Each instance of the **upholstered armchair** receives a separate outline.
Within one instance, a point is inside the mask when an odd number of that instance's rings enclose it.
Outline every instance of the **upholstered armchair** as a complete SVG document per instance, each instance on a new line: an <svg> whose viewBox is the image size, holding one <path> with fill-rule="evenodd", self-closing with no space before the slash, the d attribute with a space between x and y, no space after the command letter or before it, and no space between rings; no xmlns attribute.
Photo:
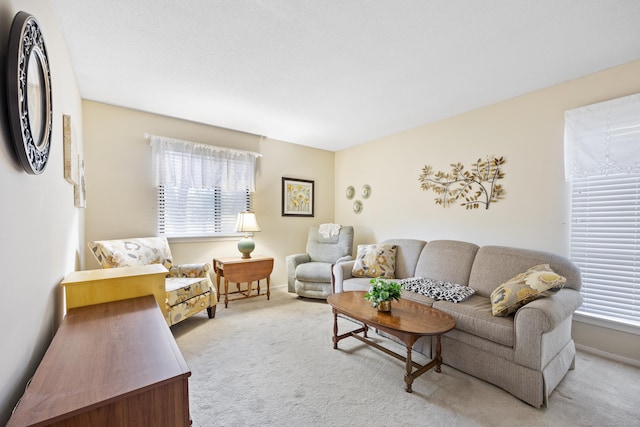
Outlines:
<svg viewBox="0 0 640 427"><path fill-rule="evenodd" d="M162 264L169 272L165 281L166 301L166 322L171 326L207 308L209 318L215 317L217 294L209 275L210 265L206 263L174 265L173 259L167 239L163 237L150 237L148 238L134 238L118 240L111 240L93 241L88 244L94 256L103 268L127 267L154 264Z"/></svg>
<svg viewBox="0 0 640 427"><path fill-rule="evenodd" d="M305 253L290 255L286 257L288 281L288 291L304 297L324 299L332 293L331 276L332 264L335 264L352 260L354 231L352 226L343 226L336 224L321 224L323 225L310 227Z"/></svg>

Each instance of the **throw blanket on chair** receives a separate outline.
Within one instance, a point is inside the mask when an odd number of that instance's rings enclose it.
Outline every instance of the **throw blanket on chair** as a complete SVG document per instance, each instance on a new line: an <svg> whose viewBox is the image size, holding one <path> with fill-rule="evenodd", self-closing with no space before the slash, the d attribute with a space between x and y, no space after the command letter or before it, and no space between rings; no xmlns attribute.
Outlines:
<svg viewBox="0 0 640 427"><path fill-rule="evenodd" d="M321 224L319 227L319 232L323 237L327 239L339 234L340 229L342 225L336 224L329 223L325 224Z"/></svg>

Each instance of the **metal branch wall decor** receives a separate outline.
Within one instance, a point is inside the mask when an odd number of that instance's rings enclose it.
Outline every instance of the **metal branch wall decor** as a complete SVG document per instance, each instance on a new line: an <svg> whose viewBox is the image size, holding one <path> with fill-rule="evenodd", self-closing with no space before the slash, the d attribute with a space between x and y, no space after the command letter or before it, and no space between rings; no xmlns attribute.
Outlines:
<svg viewBox="0 0 640 427"><path fill-rule="evenodd" d="M505 192L503 187L496 181L505 177L501 167L506 161L504 157L494 158L487 157L486 160L479 159L466 171L461 163L451 164L452 170L449 174L439 171L434 173L432 166L426 164L419 178L422 190L432 190L439 196L435 199L435 203L446 207L462 199L461 205L468 209L478 209L481 205L488 209L491 203L502 199Z"/></svg>

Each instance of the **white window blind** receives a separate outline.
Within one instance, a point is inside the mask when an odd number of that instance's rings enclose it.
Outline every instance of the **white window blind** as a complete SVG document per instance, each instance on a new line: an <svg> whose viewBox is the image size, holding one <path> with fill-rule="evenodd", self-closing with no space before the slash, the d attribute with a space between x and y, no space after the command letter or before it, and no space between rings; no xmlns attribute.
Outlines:
<svg viewBox="0 0 640 427"><path fill-rule="evenodd" d="M168 237L185 237L218 236L235 234L234 227L238 212L252 210L252 193L255 188L255 163L260 154L162 137L151 136L154 180L157 187L158 211L157 209L158 233Z"/></svg>
<svg viewBox="0 0 640 427"><path fill-rule="evenodd" d="M572 191L571 238L571 258L581 269L583 282L582 291L584 301L579 311L588 314L640 326L640 174L619 174L606 176L596 176L584 178L574 178Z"/></svg>
<svg viewBox="0 0 640 427"><path fill-rule="evenodd" d="M579 108L565 112L565 172L572 185L570 258L580 267L582 275L582 291L584 302L577 312L587 316L629 326L636 332L640 326L640 94L625 97Z"/></svg>

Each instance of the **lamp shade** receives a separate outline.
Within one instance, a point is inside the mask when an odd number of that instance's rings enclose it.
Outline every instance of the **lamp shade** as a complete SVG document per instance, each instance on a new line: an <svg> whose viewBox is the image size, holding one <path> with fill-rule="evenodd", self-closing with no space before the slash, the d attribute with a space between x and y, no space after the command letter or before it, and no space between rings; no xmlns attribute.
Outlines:
<svg viewBox="0 0 640 427"><path fill-rule="evenodd" d="M257 223L255 213L251 212L242 212L238 213L237 220L235 227L237 232L257 232L261 231Z"/></svg>

